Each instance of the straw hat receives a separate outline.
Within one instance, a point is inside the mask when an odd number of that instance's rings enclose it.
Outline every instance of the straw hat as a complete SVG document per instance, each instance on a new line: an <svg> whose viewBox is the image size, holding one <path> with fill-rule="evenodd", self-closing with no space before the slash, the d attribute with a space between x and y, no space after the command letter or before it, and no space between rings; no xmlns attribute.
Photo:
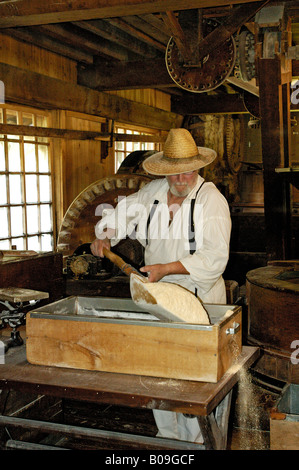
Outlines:
<svg viewBox="0 0 299 470"><path fill-rule="evenodd" d="M173 175L187 172L199 169L209 164L215 159L217 155L215 151L211 149L197 146L192 136L188 130L183 128L179 128L175 129L171 129L164 144L164 150L153 155L145 159L143 163L143 167L145 171L153 175Z"/></svg>

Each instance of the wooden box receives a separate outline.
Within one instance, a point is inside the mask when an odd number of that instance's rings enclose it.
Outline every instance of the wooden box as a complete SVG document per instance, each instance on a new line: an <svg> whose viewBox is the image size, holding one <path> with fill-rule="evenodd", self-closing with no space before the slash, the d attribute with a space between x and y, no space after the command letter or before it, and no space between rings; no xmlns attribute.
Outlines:
<svg viewBox="0 0 299 470"><path fill-rule="evenodd" d="M206 306L212 325L195 325L186 323L164 322L136 306L131 299L117 299L113 298L72 296L32 311L26 317L26 348L28 361L33 364L122 373L210 382L217 382L234 363L241 351L241 325L242 309L238 306L219 305L211 304Z"/></svg>
<svg viewBox="0 0 299 470"><path fill-rule="evenodd" d="M284 388L274 408L270 412L270 450L299 450L299 384L287 384Z"/></svg>

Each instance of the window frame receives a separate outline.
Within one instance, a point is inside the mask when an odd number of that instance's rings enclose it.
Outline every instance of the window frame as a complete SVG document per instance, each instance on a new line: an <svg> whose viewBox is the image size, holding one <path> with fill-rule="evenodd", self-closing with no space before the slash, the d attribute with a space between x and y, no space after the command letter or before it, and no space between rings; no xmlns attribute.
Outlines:
<svg viewBox="0 0 299 470"><path fill-rule="evenodd" d="M51 139L37 136L31 136L7 134L0 134L0 143L3 142L4 152L4 161L5 167L0 169L0 176L6 176L6 202L1 201L0 208L7 208L7 217L8 231L7 236L0 232L0 242L4 249L11 249L15 248L23 250L33 249L28 243L32 237L38 237L39 250L35 248L35 251L44 252L54 251L56 247L55 203L54 194L53 161ZM31 125L34 127L43 127L48 128L51 124L51 116L50 112L45 110L11 104L0 104L0 123L8 124L7 117L10 112L16 115L17 120L16 125ZM20 169L9 170L9 143L16 143L19 145L20 159ZM22 215L22 225L23 233L16 235L12 233L12 221L11 212L14 207L21 207ZM17 202L11 202L10 180L13 175L19 175L21 183L21 201ZM26 199L26 176L36 176L37 199L31 202ZM37 226L38 230L33 233L28 233L27 218L28 208L36 206L38 215ZM43 176L49 177L49 201L42 201L40 198L40 181ZM26 158L26 145L34 144L34 153L35 170L26 168L25 162ZM39 166L39 146L44 146L48 148L47 154L48 158L48 171L43 171ZM50 222L49 230L42 230L41 223L41 207L47 207L50 211L49 223ZM51 248L42 249L42 238L44 234L50 236L51 244ZM22 246L16 246L15 241L20 241ZM26 120L30 115L32 119L30 124ZM7 248L2 242L8 241Z"/></svg>
<svg viewBox="0 0 299 470"><path fill-rule="evenodd" d="M114 145L114 170L116 174L119 168L119 167L126 157L131 153L135 151L146 151L151 150L160 151L160 143L156 142L148 142L126 141L117 141ZM121 133L120 130L124 130L126 135L130 134L135 135L151 135L156 136L161 134L160 130L150 128L146 128L129 124L115 123L114 132L118 134ZM127 150L128 144L138 145L138 143L140 147L146 147L152 144L153 148L136 148L132 150ZM118 153L124 154L124 157L120 163L118 160ZM125 149L117 149L117 144L123 143Z"/></svg>

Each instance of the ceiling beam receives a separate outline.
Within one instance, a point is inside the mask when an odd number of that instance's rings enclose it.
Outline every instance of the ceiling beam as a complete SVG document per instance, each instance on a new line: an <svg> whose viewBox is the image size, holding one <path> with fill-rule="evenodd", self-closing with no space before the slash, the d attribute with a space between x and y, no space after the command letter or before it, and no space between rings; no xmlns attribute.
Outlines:
<svg viewBox="0 0 299 470"><path fill-rule="evenodd" d="M44 109L64 109L107 118L112 119L118 122L131 123L145 127L163 130L168 130L174 127L180 127L183 119L183 116L136 102L114 95L97 91L91 89L34 72L6 64L0 62L0 79L4 83L5 89L5 102L10 102L32 106Z"/></svg>
<svg viewBox="0 0 299 470"><path fill-rule="evenodd" d="M205 93L190 93L190 96L178 97L172 95L171 104L172 111L184 115L217 114L237 114L248 113L244 105L242 97L238 94L224 94L219 97L219 95L209 95Z"/></svg>
<svg viewBox="0 0 299 470"><path fill-rule="evenodd" d="M16 0L12 1L0 1L0 28L6 28L20 26L38 25L54 23L95 19L117 17L131 15L139 15L151 13L199 8L221 7L227 5L249 3L243 0L187 0L150 0L110 0L108 3L107 0L70 0L66 1L48 0L46 3L39 0Z"/></svg>
<svg viewBox="0 0 299 470"><path fill-rule="evenodd" d="M101 90L113 90L147 88L152 88L170 86L174 84L166 68L164 58L157 58L155 59L125 62L110 61L105 63L101 61L97 65L78 68L78 84L94 89Z"/></svg>

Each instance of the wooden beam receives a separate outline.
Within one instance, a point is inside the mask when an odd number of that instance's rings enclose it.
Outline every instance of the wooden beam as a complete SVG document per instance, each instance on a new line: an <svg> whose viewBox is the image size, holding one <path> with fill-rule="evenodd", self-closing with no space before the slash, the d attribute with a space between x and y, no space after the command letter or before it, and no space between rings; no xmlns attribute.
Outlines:
<svg viewBox="0 0 299 470"><path fill-rule="evenodd" d="M265 0L257 3L251 3L246 5L242 5L232 10L232 14L224 20L222 24L216 28L201 41L198 48L198 60L201 60L233 35L243 24L247 22L263 7L271 0Z"/></svg>
<svg viewBox="0 0 299 470"><path fill-rule="evenodd" d="M15 67L7 64L0 63L0 78L3 82L5 87L5 101L21 104L24 104L44 109L65 109L108 118L120 122L129 123L155 129L168 130L174 127L180 127L184 117L177 114L122 98L118 96L97 91L78 85L67 82L44 75Z"/></svg>
<svg viewBox="0 0 299 470"><path fill-rule="evenodd" d="M161 14L163 20L166 26L170 31L183 58L185 62L190 62L192 58L192 52L189 46L185 33L182 28L175 14L171 11L167 11Z"/></svg>
<svg viewBox="0 0 299 470"><path fill-rule="evenodd" d="M266 249L268 260L283 259L291 259L290 203L290 187L276 171L276 168L282 168L288 165L289 152L288 148L289 144L288 140L289 132L284 128L284 124L290 127L290 97L289 93L283 93L283 89L286 85L281 86L281 64L279 59L259 59L258 65L259 75L260 103L263 166L264 186L264 201L266 236Z"/></svg>
<svg viewBox="0 0 299 470"><path fill-rule="evenodd" d="M0 122L0 134L9 135L16 135L25 137L30 136L48 138L62 138L68 140L85 140L104 141L133 142L146 142L157 143L164 142L165 138L164 136L156 135L135 135L131 134L115 133L88 131L84 131L52 128L28 126L24 125L2 124Z"/></svg>
<svg viewBox="0 0 299 470"><path fill-rule="evenodd" d="M248 3L244 0L187 0L150 0L110 0L108 3L107 0L69 0L66 2L58 2L55 0L49 0L45 2L38 0L15 0L11 1L0 2L0 28L35 25L84 20L117 17L131 15L138 15L196 8L209 8L233 4Z"/></svg>
<svg viewBox="0 0 299 470"><path fill-rule="evenodd" d="M172 104L171 108L173 112L185 115L216 114L237 114L248 113L244 105L244 103L240 95L238 94L209 95L205 93L190 93L190 96L179 97L173 96L172 99Z"/></svg>
<svg viewBox="0 0 299 470"><path fill-rule="evenodd" d="M175 85L166 68L164 58L158 58L148 60L125 62L100 62L93 66L89 66L78 68L78 84L94 89L103 90L115 90L141 88L154 88Z"/></svg>

